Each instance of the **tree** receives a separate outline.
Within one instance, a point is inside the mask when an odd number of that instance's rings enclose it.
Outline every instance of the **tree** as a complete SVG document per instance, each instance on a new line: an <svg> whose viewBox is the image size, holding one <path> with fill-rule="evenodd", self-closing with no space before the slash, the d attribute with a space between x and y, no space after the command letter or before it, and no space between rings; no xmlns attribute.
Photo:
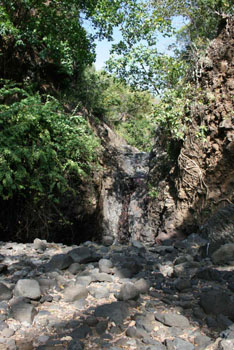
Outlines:
<svg viewBox="0 0 234 350"><path fill-rule="evenodd" d="M194 64L193 55L197 60L198 51L205 48L209 40L214 38L217 33L218 25L225 17L233 12L230 2L226 0L200 0L196 1L192 0L168 0L164 1L160 0L146 1L139 1L131 6L131 11L123 21L119 27L122 33L122 40L117 44L113 46L113 54L109 62L107 62L107 68L118 76L133 85L145 89L149 88L156 93L160 93L176 85L180 79L184 77L186 72L186 63ZM171 36L177 34L172 25L172 19L176 16L182 16L187 24L178 33L178 42L174 58L167 55L160 54L157 50L157 42L159 33L165 36Z"/></svg>

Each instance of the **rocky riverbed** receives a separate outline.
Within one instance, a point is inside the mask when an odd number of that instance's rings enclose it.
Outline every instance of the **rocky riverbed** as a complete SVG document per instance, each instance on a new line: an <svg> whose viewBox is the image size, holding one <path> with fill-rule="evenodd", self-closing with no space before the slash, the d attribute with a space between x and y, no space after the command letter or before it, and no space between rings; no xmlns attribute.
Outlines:
<svg viewBox="0 0 234 350"><path fill-rule="evenodd" d="M37 239L32 243L23 244L0 241L0 350L83 350L90 349L119 350L123 349L136 350L234 350L234 275L231 255L225 265L220 265L217 256L214 264L214 256L208 258L206 241L199 236L193 234L183 241L166 241L161 245L144 245L136 240L129 245L111 245L111 239L106 238L103 244L86 242L79 246L69 246L51 243Z"/></svg>

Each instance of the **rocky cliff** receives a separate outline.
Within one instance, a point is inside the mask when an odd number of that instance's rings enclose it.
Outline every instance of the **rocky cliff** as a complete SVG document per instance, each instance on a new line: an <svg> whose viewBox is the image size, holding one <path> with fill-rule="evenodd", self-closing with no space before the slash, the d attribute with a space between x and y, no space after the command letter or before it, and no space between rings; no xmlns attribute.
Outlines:
<svg viewBox="0 0 234 350"><path fill-rule="evenodd" d="M202 96L202 103L196 96L191 100L189 116L190 122L183 144L173 148L176 154L173 160L165 150L165 141L163 137L163 131L157 131L153 156L151 163L150 180L157 192L157 197L152 200L149 206L152 230L159 241L163 239L174 235L189 234L196 230L218 209L232 204L234 199L234 169L233 165L234 153L234 128L233 103L234 81L233 77L234 69L233 63L234 43L234 21L227 18L225 26L216 39L212 41L205 56L199 59L196 71L196 88Z"/></svg>

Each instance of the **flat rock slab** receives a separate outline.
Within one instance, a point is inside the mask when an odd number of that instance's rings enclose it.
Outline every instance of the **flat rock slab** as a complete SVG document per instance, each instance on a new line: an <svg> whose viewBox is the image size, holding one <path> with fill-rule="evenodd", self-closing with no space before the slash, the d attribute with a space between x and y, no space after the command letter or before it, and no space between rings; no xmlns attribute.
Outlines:
<svg viewBox="0 0 234 350"><path fill-rule="evenodd" d="M175 338L177 339L170 340L166 340L166 342L167 350L193 350L195 349L193 344L191 344L191 343L179 338Z"/></svg>
<svg viewBox="0 0 234 350"><path fill-rule="evenodd" d="M184 329L190 327L190 324L188 320L185 316L178 314L170 312L168 313L156 313L154 318L165 325L172 327L176 327Z"/></svg>

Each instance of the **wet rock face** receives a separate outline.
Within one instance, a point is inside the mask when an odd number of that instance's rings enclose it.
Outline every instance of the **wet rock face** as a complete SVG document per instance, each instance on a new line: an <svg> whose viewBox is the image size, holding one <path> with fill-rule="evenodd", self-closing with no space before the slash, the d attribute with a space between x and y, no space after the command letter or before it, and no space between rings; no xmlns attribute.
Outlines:
<svg viewBox="0 0 234 350"><path fill-rule="evenodd" d="M148 153L140 152L136 149L127 145L120 145L114 142L114 137L112 134L112 140L113 146L108 148L106 158L107 169L104 177L101 196L101 202L103 237L111 236L117 241L125 243L131 240L139 239L146 241L153 241L148 219L148 187L147 183L149 155Z"/></svg>

